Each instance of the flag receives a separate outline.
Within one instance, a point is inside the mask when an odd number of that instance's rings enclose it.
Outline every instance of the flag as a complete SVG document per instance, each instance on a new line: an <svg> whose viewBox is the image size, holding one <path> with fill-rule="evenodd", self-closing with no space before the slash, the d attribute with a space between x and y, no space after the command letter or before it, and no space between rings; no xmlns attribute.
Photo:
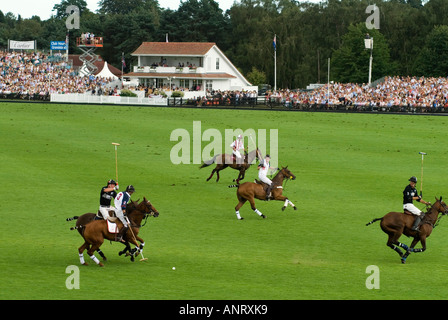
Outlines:
<svg viewBox="0 0 448 320"><path fill-rule="evenodd" d="M274 51L276 51L276 35L274 35L273 43Z"/></svg>
<svg viewBox="0 0 448 320"><path fill-rule="evenodd" d="M124 52L122 55L122 64L123 68L126 68L125 58L124 57Z"/></svg>

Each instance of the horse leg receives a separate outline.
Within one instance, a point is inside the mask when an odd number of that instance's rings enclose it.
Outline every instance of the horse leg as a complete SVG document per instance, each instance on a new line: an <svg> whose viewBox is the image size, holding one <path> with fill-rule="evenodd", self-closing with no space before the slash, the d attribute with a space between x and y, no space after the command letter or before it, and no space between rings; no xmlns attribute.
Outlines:
<svg viewBox="0 0 448 320"><path fill-rule="evenodd" d="M119 251L118 255L120 256L126 253L126 252L131 250L129 243L127 241L125 242L120 242L126 247L121 251Z"/></svg>
<svg viewBox="0 0 448 320"><path fill-rule="evenodd" d="M98 248L96 251L98 252L98 254L102 257L103 261L107 261L107 259L105 255L104 254L101 249Z"/></svg>
<svg viewBox="0 0 448 320"><path fill-rule="evenodd" d="M410 251L413 252L424 252L426 249L426 236L422 236L419 238L414 238L414 241L412 242ZM422 248L416 249L414 249L414 247L418 242L419 241L420 241L422 245Z"/></svg>
<svg viewBox="0 0 448 320"><path fill-rule="evenodd" d="M250 199L248 199L251 205L252 210L257 214L264 219L265 218L267 217L261 213L255 206L254 198L253 197Z"/></svg>
<svg viewBox="0 0 448 320"><path fill-rule="evenodd" d="M238 195L238 198L239 202L235 208L235 212L237 217L239 220L243 220L244 218L240 216L239 209L244 205L247 200L248 199L242 198L242 197Z"/></svg>
<svg viewBox="0 0 448 320"><path fill-rule="evenodd" d="M397 238L396 234L389 234L387 245L389 247L395 251L401 256L399 257L403 257L403 253L401 249L398 246L404 245L395 240L399 238L399 235Z"/></svg>
<svg viewBox="0 0 448 320"><path fill-rule="evenodd" d="M282 211L284 211L289 204L291 206L295 209L293 210L297 210L297 207L287 198L286 197L284 204L283 208L282 206Z"/></svg>
<svg viewBox="0 0 448 320"><path fill-rule="evenodd" d="M103 241L99 241L91 245L90 249L87 252L92 260L98 265L101 267L105 266L104 265L104 264L99 261L96 257L94 253L98 248L102 245Z"/></svg>
<svg viewBox="0 0 448 320"><path fill-rule="evenodd" d="M85 262L83 253L85 250L85 249L89 247L89 244L85 241L81 247L79 247L78 252L79 252L79 256L81 265L85 265L88 266L88 263Z"/></svg>
<svg viewBox="0 0 448 320"><path fill-rule="evenodd" d="M216 171L216 167L215 170L214 168L211 174L207 179L206 181L209 181L212 177Z"/></svg>

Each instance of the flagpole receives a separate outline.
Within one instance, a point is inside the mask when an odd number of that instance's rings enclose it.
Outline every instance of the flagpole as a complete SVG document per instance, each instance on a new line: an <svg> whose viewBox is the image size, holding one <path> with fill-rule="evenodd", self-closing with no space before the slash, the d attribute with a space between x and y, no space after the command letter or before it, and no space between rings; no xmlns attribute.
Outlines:
<svg viewBox="0 0 448 320"><path fill-rule="evenodd" d="M274 91L278 90L277 89L277 74L276 57L276 44L275 42L274 53ZM276 33L274 36L275 41L276 43Z"/></svg>
<svg viewBox="0 0 448 320"><path fill-rule="evenodd" d="M121 71L121 86L123 89L123 66L124 56L124 52L122 52L122 56Z"/></svg>

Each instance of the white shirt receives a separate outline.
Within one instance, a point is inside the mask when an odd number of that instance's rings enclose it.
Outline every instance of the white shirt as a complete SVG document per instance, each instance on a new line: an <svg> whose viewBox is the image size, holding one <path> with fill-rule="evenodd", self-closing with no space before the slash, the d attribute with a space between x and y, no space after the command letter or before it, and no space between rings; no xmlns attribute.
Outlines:
<svg viewBox="0 0 448 320"><path fill-rule="evenodd" d="M234 146L236 150L239 150L244 149L244 142L242 140L238 139L234 141L233 142L230 146L231 146L233 150Z"/></svg>
<svg viewBox="0 0 448 320"><path fill-rule="evenodd" d="M267 176L270 167L269 160L268 162L265 158L262 163L261 162L259 172L259 176L260 178L264 177L263 178Z"/></svg>

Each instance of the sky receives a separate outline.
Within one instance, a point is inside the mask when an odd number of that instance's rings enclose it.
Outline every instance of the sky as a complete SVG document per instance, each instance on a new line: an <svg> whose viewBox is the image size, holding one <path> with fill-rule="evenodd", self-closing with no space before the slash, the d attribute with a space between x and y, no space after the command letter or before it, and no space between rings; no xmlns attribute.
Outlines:
<svg viewBox="0 0 448 320"><path fill-rule="evenodd" d="M59 4L62 0L1 0L0 9L3 13L12 12L17 17L19 13L23 19L30 18L34 15L40 16L41 20L46 20L50 18L56 12L52 11L54 4ZM174 10L177 10L181 1L179 0L159 0L159 4L162 8L166 8ZM235 0L216 0L219 4L221 9L224 11L231 8ZM94 13L98 8L98 4L99 0L86 0L88 9Z"/></svg>

